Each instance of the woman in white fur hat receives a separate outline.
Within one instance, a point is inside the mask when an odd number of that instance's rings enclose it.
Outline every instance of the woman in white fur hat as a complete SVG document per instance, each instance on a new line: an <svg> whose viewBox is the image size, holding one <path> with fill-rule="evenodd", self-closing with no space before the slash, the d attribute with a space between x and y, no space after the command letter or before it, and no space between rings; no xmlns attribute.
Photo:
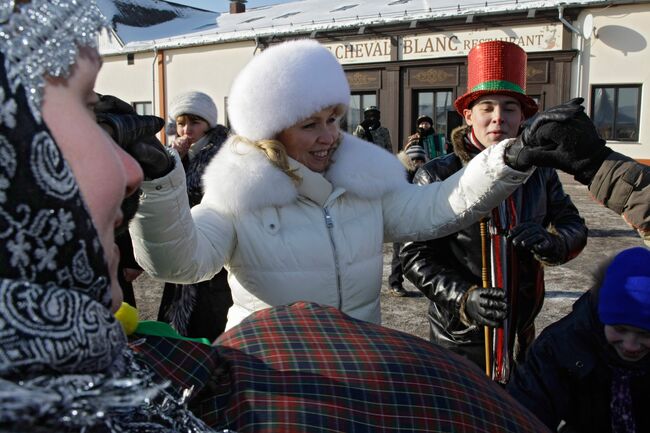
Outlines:
<svg viewBox="0 0 650 433"><path fill-rule="evenodd" d="M187 193L190 207L200 204L203 195L202 178L206 168L226 140L229 132L225 126L218 124L218 110L212 98L203 92L195 91L187 91L176 96L170 104L169 114L174 121L176 135L170 146L179 153L186 176ZM227 271L223 269L210 279L194 284L165 283L164 289L158 314L158 320L170 323L181 334L188 337L203 337L214 341L225 329L228 310L233 303L227 279Z"/></svg>
<svg viewBox="0 0 650 433"><path fill-rule="evenodd" d="M144 182L140 209L130 227L138 262L150 275L163 280L189 283L209 279L224 267L228 270L234 305L229 309L227 329L258 309L305 300L333 306L358 319L380 324L380 293L384 242L419 240L443 236L458 231L486 214L524 181L533 169L519 162L526 159L530 151L520 139L507 140L484 151L454 177L422 187L408 184L396 156L339 130L339 121L349 105L350 91L344 71L330 51L313 40L297 40L271 47L251 60L234 81L228 101L229 115L234 132L207 168L204 178L205 194L201 203L190 211L185 194L184 175L178 160L175 169L164 177ZM567 119L572 113L559 113Z"/></svg>

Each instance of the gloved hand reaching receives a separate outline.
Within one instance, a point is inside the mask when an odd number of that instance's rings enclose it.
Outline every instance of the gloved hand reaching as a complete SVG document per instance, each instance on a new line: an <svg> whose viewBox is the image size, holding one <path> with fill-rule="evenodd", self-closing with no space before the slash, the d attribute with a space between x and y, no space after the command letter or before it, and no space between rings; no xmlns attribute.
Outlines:
<svg viewBox="0 0 650 433"><path fill-rule="evenodd" d="M538 151L541 145L537 140L536 134L538 129L549 123L567 122L572 120L577 114L584 111L584 107L581 106L582 98L575 98L567 103L553 107L543 112L536 115L525 122L523 131L506 149L504 157L506 162L510 167L523 171L528 169L533 165L545 166L532 158L531 151L534 147Z"/></svg>
<svg viewBox="0 0 650 433"><path fill-rule="evenodd" d="M605 146L605 141L599 137L597 130L589 118L584 112L583 98L576 98L564 104L552 108L539 114L531 120L529 125L506 152L506 162L515 169L532 165L557 168L575 176L576 180L584 184L589 184L600 166L612 150Z"/></svg>
<svg viewBox="0 0 650 433"><path fill-rule="evenodd" d="M582 106L583 98L579 97L567 102L550 108L528 119L524 124L524 128L522 132L522 137L525 143L532 147L542 146L536 139L535 134L538 129L544 125L553 122L560 122L573 121L577 115L584 114L584 106Z"/></svg>
<svg viewBox="0 0 650 433"><path fill-rule="evenodd" d="M155 135L164 125L164 120L155 116L138 115L131 105L113 96L107 95L102 95L94 110L97 118L97 122L105 128L117 143L129 153L141 166L147 179L159 178L170 172L174 166L174 160L167 152Z"/></svg>
<svg viewBox="0 0 650 433"><path fill-rule="evenodd" d="M475 325L483 326L498 327L507 315L507 306L505 293L502 289L496 288L472 288L465 294L464 302L461 306L461 315L464 314Z"/></svg>
<svg viewBox="0 0 650 433"><path fill-rule="evenodd" d="M566 255L566 247L562 239L546 230L543 226L535 222L525 222L520 224L510 231L509 237L513 245L516 247L528 250L536 256L539 260L552 263L556 263L562 261Z"/></svg>

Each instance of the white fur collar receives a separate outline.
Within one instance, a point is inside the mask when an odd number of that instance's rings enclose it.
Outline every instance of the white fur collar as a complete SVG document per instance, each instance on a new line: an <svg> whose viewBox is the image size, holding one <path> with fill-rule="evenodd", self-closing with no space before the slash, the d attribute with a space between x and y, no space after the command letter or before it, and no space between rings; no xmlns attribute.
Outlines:
<svg viewBox="0 0 650 433"><path fill-rule="evenodd" d="M230 214L234 214L270 206L282 206L294 202L298 197L298 189L289 177L271 163L261 151L253 146L239 140L235 135L226 141L220 150L207 167L203 177L204 191L203 202L208 203L219 211ZM397 189L407 184L403 166L395 156L375 145L345 133L342 142L333 156L334 162L324 176L335 188L340 187L352 194L365 199L375 199L387 192Z"/></svg>

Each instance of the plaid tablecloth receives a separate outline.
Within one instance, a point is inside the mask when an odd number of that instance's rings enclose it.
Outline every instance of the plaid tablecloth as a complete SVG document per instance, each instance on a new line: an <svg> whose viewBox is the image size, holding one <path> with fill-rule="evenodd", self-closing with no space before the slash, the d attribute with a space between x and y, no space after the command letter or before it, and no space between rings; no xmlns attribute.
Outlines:
<svg viewBox="0 0 650 433"><path fill-rule="evenodd" d="M240 433L255 432L387 432L548 432L546 428L473 365L445 350L417 337L365 322L354 320L332 308L302 302L257 312L218 339L213 348L199 347L193 343L154 338L139 346L138 351L161 376L170 379L178 386L193 386L196 392L191 404L192 410L215 429L230 428Z"/></svg>

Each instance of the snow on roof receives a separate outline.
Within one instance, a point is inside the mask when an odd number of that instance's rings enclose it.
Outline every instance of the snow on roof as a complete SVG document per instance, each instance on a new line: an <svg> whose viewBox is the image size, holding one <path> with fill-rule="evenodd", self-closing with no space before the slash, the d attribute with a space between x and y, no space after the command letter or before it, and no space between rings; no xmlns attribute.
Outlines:
<svg viewBox="0 0 650 433"><path fill-rule="evenodd" d="M213 12L161 0L96 0L98 6L102 13L108 18L115 33L124 44L172 38L172 37L189 33L217 31L217 20L220 14Z"/></svg>
<svg viewBox="0 0 650 433"><path fill-rule="evenodd" d="M168 10L179 15L174 19L147 26L134 26L132 22L119 21L115 29L125 45L119 52L126 52L197 45L239 40L251 40L260 37L324 32L364 26L392 24L422 20L433 20L463 16L521 12L533 9L556 9L560 7L586 7L613 3L612 1L594 0L490 0L486 1L468 0L300 0L269 6L248 9L245 13L234 14L210 12L166 2L162 0L98 0L101 8L110 12L110 7L102 8L103 4L124 5L154 9L161 14ZM639 3L639 0L616 1L616 3Z"/></svg>

